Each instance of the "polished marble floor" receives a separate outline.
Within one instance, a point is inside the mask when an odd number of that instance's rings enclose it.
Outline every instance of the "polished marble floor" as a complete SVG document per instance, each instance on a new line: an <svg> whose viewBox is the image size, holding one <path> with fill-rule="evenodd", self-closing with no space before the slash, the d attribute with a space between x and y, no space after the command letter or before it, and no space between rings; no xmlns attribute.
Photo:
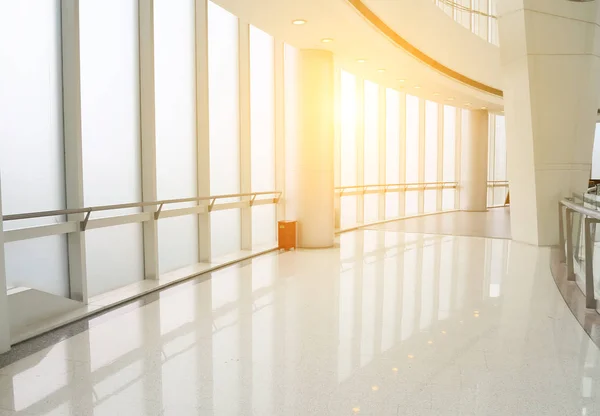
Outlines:
<svg viewBox="0 0 600 416"><path fill-rule="evenodd" d="M600 415L600 352L568 310L550 274L550 251L506 240L367 230L342 234L339 248L270 254L166 290L139 304L100 318L86 329L0 369L0 415L105 416L209 415L213 416L356 415L388 416L397 415Z"/></svg>
<svg viewBox="0 0 600 416"><path fill-rule="evenodd" d="M458 236L475 236L493 238L511 239L510 220L510 207L489 208L487 212L469 212L459 211L409 218L399 221L395 221L371 226L367 229L390 231L439 234Z"/></svg>

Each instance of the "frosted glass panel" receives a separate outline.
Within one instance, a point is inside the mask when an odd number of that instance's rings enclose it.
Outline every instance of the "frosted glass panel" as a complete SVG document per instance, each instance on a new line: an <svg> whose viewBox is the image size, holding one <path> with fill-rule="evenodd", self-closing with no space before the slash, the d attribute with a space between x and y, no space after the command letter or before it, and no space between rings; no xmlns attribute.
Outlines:
<svg viewBox="0 0 600 416"><path fill-rule="evenodd" d="M216 211L211 213L211 254L213 258L217 258L233 252L241 250L241 218L239 209L234 209L230 210Z"/></svg>
<svg viewBox="0 0 600 416"><path fill-rule="evenodd" d="M142 225L138 223L86 231L86 243L87 265L88 287L89 295L94 296L142 280L144 276L143 255L143 240Z"/></svg>
<svg viewBox="0 0 600 416"><path fill-rule="evenodd" d="M266 244L274 245L276 241L276 227L277 223L276 208L276 204L271 204L267 205L263 205L252 207L252 241L253 245L268 245Z"/></svg>
<svg viewBox="0 0 600 416"><path fill-rule="evenodd" d="M251 99L251 175L252 191L258 192L275 190L275 138L274 69L274 44L271 36L251 25L250 30L250 77ZM274 205L270 206L259 206L252 208L252 245L270 244L276 242L276 210Z"/></svg>
<svg viewBox="0 0 600 416"><path fill-rule="evenodd" d="M210 168L211 195L240 193L240 176L239 121L238 110L239 106L238 51L238 21L235 16L210 1L208 7L208 40L209 74ZM240 249L240 217L239 210L231 210L211 213L211 241L213 257L218 257Z"/></svg>
<svg viewBox="0 0 600 416"><path fill-rule="evenodd" d="M195 45L194 0L184 0L173 2L169 0L154 0L156 123L157 199L177 199L197 196L197 160L195 88ZM196 214L189 216L163 219L158 222L159 270L161 274L198 262L198 222ZM165 206L163 210L195 205L195 203Z"/></svg>
<svg viewBox="0 0 600 416"><path fill-rule="evenodd" d="M60 31L60 0L31 0L27 1L0 1L0 99L0 176L2 180L2 200L4 214L9 214L65 208L64 171L62 116L61 50ZM68 295L68 283L66 239L63 235L6 244L6 271L8 287L21 286L31 287L64 296ZM32 220L4 222L5 230L54 223L62 218L41 218Z"/></svg>
<svg viewBox="0 0 600 416"><path fill-rule="evenodd" d="M341 213L340 224L342 229L350 227L356 225L357 221L357 201L356 196L345 196L341 198Z"/></svg>
<svg viewBox="0 0 600 416"><path fill-rule="evenodd" d="M400 182L400 95L398 91L388 88L386 91L386 184L396 184ZM386 219L398 217L399 213L399 193L386 194L385 207Z"/></svg>
<svg viewBox="0 0 600 416"><path fill-rule="evenodd" d="M429 183L433 182L437 182L438 160L438 104L430 101L426 101L425 110L425 182ZM433 190L427 190L424 196L424 212L428 213L437 211L437 191Z"/></svg>
<svg viewBox="0 0 600 416"><path fill-rule="evenodd" d="M140 134L138 42L138 3L134 0L82 0L80 4L81 89L83 151L84 202L88 206L141 201ZM88 231L86 243L89 289L92 295L143 279L142 233L140 223L112 228ZM91 219L116 213L93 214ZM122 214L140 211L133 209L117 212Z"/></svg>
<svg viewBox="0 0 600 416"><path fill-rule="evenodd" d="M405 179L406 183L417 183L419 178L419 98L407 94L406 99L406 168ZM418 213L418 192L414 191L406 193L406 202L405 211L406 215L413 215Z"/></svg>

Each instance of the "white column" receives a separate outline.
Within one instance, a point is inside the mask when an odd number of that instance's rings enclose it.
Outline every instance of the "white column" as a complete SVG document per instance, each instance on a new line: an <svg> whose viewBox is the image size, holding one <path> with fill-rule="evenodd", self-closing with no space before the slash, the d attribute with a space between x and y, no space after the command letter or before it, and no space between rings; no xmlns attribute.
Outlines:
<svg viewBox="0 0 600 416"><path fill-rule="evenodd" d="M0 353L7 352L10 348L10 327L8 309L7 289L5 269L4 240L2 214L2 209L1 186L0 188Z"/></svg>
<svg viewBox="0 0 600 416"><path fill-rule="evenodd" d="M197 178L198 196L210 196L210 154L209 131L208 66L208 36L207 13L207 0L195 0L195 34L196 40L195 44L196 64L196 123L197 145ZM210 215L207 211L198 215L199 257L199 262L211 262L211 228Z"/></svg>
<svg viewBox="0 0 600 416"><path fill-rule="evenodd" d="M334 78L335 74L333 54L329 51L315 50L302 50L300 54L299 117L299 132L297 140L286 143L290 162L286 168L287 198L288 216L298 221L298 238L299 248L318 248L331 247L334 242Z"/></svg>
<svg viewBox="0 0 600 416"><path fill-rule="evenodd" d="M461 150L460 154L461 160L461 173L459 185L460 189L460 209L466 211L487 211L487 163L488 153L488 115L487 111L479 110L476 111L462 110L462 127Z"/></svg>
<svg viewBox="0 0 600 416"><path fill-rule="evenodd" d="M250 27L248 23L239 21L238 27L239 39L239 53L238 57L239 71L239 110L240 132L240 193L248 193L252 192L251 177L251 133L250 92ZM252 208L249 206L241 209L241 246L242 250L252 250ZM241 199L250 200L250 196Z"/></svg>
<svg viewBox="0 0 600 416"><path fill-rule="evenodd" d="M83 188L82 135L81 124L80 54L79 33L79 0L62 0L61 5L62 63L63 107L63 125L65 160L65 175L66 205L67 209L75 209L84 207ZM78 231L67 234L70 294L70 298L84 303L88 301L86 263L85 232ZM83 219L83 214L69 215L67 221L79 221Z"/></svg>
<svg viewBox="0 0 600 416"><path fill-rule="evenodd" d="M140 110L141 150L142 196L144 202L157 201L156 160L155 101L154 53L154 0L139 0L139 54L140 76ZM152 220L143 223L144 261L145 279L159 279L157 223L153 216ZM144 207L144 212L155 212L157 207Z"/></svg>
<svg viewBox="0 0 600 416"><path fill-rule="evenodd" d="M498 3L502 71L504 79L504 99L507 134L508 177L510 185L512 238L535 245L553 245L558 243L557 202L573 192L585 192L590 176L591 160L600 86L600 18L598 1L581 3L563 1L503 0Z"/></svg>

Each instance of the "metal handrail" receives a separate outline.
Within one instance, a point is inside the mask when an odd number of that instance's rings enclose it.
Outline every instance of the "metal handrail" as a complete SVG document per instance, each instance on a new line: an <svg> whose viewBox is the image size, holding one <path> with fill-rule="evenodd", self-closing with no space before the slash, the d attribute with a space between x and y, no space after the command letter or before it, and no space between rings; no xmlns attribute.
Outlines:
<svg viewBox="0 0 600 416"><path fill-rule="evenodd" d="M509 186L509 182L507 181L488 181L487 184L488 187L507 187Z"/></svg>
<svg viewBox="0 0 600 416"><path fill-rule="evenodd" d="M576 212L584 217L585 272L585 285L586 307L590 309L597 309L597 302L595 297L593 263L594 249L594 240L596 224L600 223L600 211L586 207L582 204L575 202L575 198L565 198L560 201L558 205L559 215L559 242L561 253L561 260L566 261L567 267L567 279L570 281L575 281L573 243L573 215ZM565 228L565 212L566 214L566 231Z"/></svg>
<svg viewBox="0 0 600 416"><path fill-rule="evenodd" d="M412 183L390 184L373 184L363 185L341 186L333 188L341 194L343 194L347 191L356 191L359 193L379 193L409 191L440 189L454 189L458 187L458 182L429 182L425 183Z"/></svg>
<svg viewBox="0 0 600 416"><path fill-rule="evenodd" d="M141 208L151 206L157 206L161 207L170 204L192 202L211 201L211 207L216 200L240 197L253 197L252 202L257 196L266 195L277 195L274 202L278 203L282 193L281 191L266 191L264 192L241 193L201 197L196 197L156 201L142 202L108 205L87 207L81 208L43 211L27 213L6 215L2 216L2 221L10 221L55 216L70 215L113 210L132 208Z"/></svg>

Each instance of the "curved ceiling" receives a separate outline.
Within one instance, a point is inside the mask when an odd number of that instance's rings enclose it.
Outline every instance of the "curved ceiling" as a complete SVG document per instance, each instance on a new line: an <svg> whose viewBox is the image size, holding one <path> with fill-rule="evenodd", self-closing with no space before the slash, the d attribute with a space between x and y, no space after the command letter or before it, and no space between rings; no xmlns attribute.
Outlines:
<svg viewBox="0 0 600 416"><path fill-rule="evenodd" d="M300 49L327 49L333 52L339 65L345 69L372 81L438 102L468 108L488 107L492 112L501 110L503 104L501 96L475 88L442 73L421 61L394 42L369 21L347 0L213 0L218 4L236 15L241 19ZM292 20L303 19L308 22L303 25L293 25ZM446 18L448 25L457 25L453 20ZM329 43L321 43L324 38L334 39ZM435 11L443 14L442 10Z"/></svg>

